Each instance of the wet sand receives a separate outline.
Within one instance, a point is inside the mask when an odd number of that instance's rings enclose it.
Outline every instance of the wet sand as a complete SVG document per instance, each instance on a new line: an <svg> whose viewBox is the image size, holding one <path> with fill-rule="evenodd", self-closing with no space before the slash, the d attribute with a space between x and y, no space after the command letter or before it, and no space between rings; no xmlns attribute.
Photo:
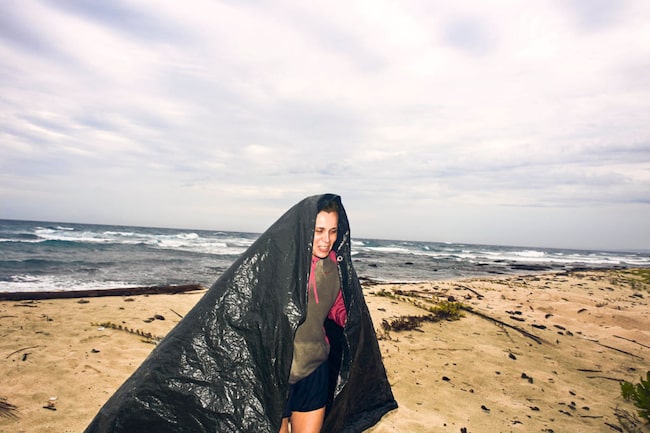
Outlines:
<svg viewBox="0 0 650 433"><path fill-rule="evenodd" d="M618 408L634 414L634 406L620 397L620 380L635 382L650 369L650 287L626 273L589 271L570 274L551 274L366 287L366 299L378 333L387 373L400 408L386 415L371 433L416 432L612 432L619 423L614 411ZM204 294L199 291L185 294L0 302L0 396L17 408L13 416L0 416L0 432L81 432L102 405L152 350L156 339L164 336ZM430 300L453 298L480 315L467 311L460 320L429 323L410 331L386 331L381 323L403 316L428 314L411 300L427 305ZM381 292L401 291L402 296L390 297L377 295Z"/></svg>

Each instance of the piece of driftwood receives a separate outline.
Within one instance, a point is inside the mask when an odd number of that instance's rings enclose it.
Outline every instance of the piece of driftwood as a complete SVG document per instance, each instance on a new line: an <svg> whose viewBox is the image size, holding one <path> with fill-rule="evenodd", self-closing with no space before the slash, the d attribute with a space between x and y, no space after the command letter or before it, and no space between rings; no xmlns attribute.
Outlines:
<svg viewBox="0 0 650 433"><path fill-rule="evenodd" d="M619 352L632 357L636 358L640 360L644 360L644 358L642 357L623 350L610 346L597 342L595 343L603 347Z"/></svg>
<svg viewBox="0 0 650 433"><path fill-rule="evenodd" d="M20 352L39 347L39 345L33 345L35 346L30 346L21 348L10 353L6 356L6 359L8 359L13 355Z"/></svg>
<svg viewBox="0 0 650 433"><path fill-rule="evenodd" d="M475 290L469 287L463 286L459 286L459 288L469 291L473 293L477 296L478 299L483 299L484 297L482 294Z"/></svg>
<svg viewBox="0 0 650 433"><path fill-rule="evenodd" d="M603 376L585 376L589 379L601 379L619 382L619 383L625 381L622 379L613 377Z"/></svg>
<svg viewBox="0 0 650 433"><path fill-rule="evenodd" d="M485 314L464 306L462 306L461 309L475 315L492 322L500 326L506 327L514 330L531 339L539 344L542 344L544 340L541 338L521 328L517 327Z"/></svg>
<svg viewBox="0 0 650 433"><path fill-rule="evenodd" d="M170 310L180 318L182 319L183 317L181 314L170 308Z"/></svg>
<svg viewBox="0 0 650 433"><path fill-rule="evenodd" d="M650 348L650 346L646 345L635 340L615 335L613 335L613 337L625 340L639 345L646 348Z"/></svg>
<svg viewBox="0 0 650 433"><path fill-rule="evenodd" d="M105 289L81 290L59 291L31 292L0 292L0 301L19 301L29 300L62 299L113 296L130 296L156 294L174 294L202 290L203 286L196 284L186 284L184 285L148 286L140 287Z"/></svg>
<svg viewBox="0 0 650 433"><path fill-rule="evenodd" d="M605 425L618 432L623 432L623 429L620 427L607 422L604 422Z"/></svg>

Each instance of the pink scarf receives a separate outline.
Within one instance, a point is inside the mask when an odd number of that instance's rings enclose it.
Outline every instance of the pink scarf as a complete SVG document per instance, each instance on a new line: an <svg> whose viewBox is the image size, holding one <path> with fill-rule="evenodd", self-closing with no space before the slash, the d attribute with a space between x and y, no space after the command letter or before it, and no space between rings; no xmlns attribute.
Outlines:
<svg viewBox="0 0 650 433"><path fill-rule="evenodd" d="M312 261L309 280L309 287L313 287L314 295L314 299L317 305L319 301L316 285L315 268L320 258L312 255ZM332 249L327 257L336 263L336 255Z"/></svg>

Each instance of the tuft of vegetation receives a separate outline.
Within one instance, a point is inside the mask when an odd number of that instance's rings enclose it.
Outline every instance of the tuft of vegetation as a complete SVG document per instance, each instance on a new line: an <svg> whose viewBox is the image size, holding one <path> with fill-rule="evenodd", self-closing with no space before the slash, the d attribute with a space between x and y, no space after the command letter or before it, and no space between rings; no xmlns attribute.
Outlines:
<svg viewBox="0 0 650 433"><path fill-rule="evenodd" d="M630 269L632 270L628 270L628 273L633 275L639 279L644 283L646 284L650 284L650 269Z"/></svg>
<svg viewBox="0 0 650 433"><path fill-rule="evenodd" d="M391 320L390 321L385 319L382 322L382 327L385 332L392 331L408 331L415 330L420 328L423 322L433 322L434 320L432 315L421 316L409 315L407 316L401 316Z"/></svg>
<svg viewBox="0 0 650 433"><path fill-rule="evenodd" d="M424 297L416 292L411 292L399 290L393 291L389 291L383 289L375 293L375 295L389 298L410 304L428 312L433 316L433 320L428 321L455 320L460 319L463 315L462 311L464 308L463 304L459 302L446 300L436 300L429 297Z"/></svg>
<svg viewBox="0 0 650 433"><path fill-rule="evenodd" d="M392 299L408 303L429 313L424 315L405 315L389 320L383 319L382 324L385 338L389 338L389 331L409 331L418 329L426 322L438 322L444 320L459 320L463 315L463 306L461 303L447 300L437 300L433 299L429 296L423 296L416 292L411 292L399 290L394 291L390 291L382 289L375 293L375 295Z"/></svg>
<svg viewBox="0 0 650 433"><path fill-rule="evenodd" d="M433 314L440 319L449 320L457 320L463 316L462 310L464 309L463 305L458 302L445 300L438 303L430 308Z"/></svg>
<svg viewBox="0 0 650 433"><path fill-rule="evenodd" d="M99 323L91 322L91 326L95 326L100 327L122 331L135 335L142 337L141 341L147 343L152 344L156 344L161 341L163 337L152 334L153 333L143 331L139 329L123 327L122 325L115 324L111 322L103 322Z"/></svg>
<svg viewBox="0 0 650 433"><path fill-rule="evenodd" d="M645 381L642 376L640 379L640 383L635 384L625 381L620 384L621 389L621 393L624 399L628 401L633 401L638 410L639 417L646 419L646 423L650 422L650 372L648 370Z"/></svg>
<svg viewBox="0 0 650 433"><path fill-rule="evenodd" d="M475 310L469 306L460 302L456 302L452 296L444 300L436 300L432 298L430 294L413 291L404 291L400 290L390 291L382 289L374 294L410 304L431 313L427 316L403 316L393 320L392 322L384 321L382 325L384 333L381 338L390 339L389 331L394 330L398 331L415 329L419 328L424 321L457 320L464 316L464 312L470 313L487 320L501 327L515 330L528 338L532 339L539 344L542 344L543 339L521 328L502 321Z"/></svg>
<svg viewBox="0 0 650 433"><path fill-rule="evenodd" d="M624 283L629 284L632 289L642 291L646 291L650 292L650 269L637 268L639 269L630 269L618 272L617 277Z"/></svg>

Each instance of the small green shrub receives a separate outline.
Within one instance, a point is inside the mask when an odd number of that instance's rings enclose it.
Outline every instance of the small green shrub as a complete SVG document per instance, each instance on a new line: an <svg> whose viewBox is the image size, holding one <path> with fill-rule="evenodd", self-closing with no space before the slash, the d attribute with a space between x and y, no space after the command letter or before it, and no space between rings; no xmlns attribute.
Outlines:
<svg viewBox="0 0 650 433"><path fill-rule="evenodd" d="M650 371L648 371L646 381L641 376L640 383L635 385L626 381L621 383L621 393L624 399L628 401L632 400L638 409L638 413L640 417L644 418L646 422L650 422Z"/></svg>
<svg viewBox="0 0 650 433"><path fill-rule="evenodd" d="M643 282L649 285L650 281L650 269L633 269L628 272L638 277Z"/></svg>
<svg viewBox="0 0 650 433"><path fill-rule="evenodd" d="M615 274L618 278L619 283L629 284L633 290L644 291L650 291L650 269L631 269L627 270L621 271Z"/></svg>
<svg viewBox="0 0 650 433"><path fill-rule="evenodd" d="M385 319L382 322L382 327L384 331L409 331L421 328L423 322L432 322L436 321L434 315L420 316L408 315L410 316L401 316L391 320L390 321Z"/></svg>
<svg viewBox="0 0 650 433"><path fill-rule="evenodd" d="M437 316L442 319L452 320L456 320L462 317L462 304L458 302L448 301L442 301L435 306L430 310Z"/></svg>

